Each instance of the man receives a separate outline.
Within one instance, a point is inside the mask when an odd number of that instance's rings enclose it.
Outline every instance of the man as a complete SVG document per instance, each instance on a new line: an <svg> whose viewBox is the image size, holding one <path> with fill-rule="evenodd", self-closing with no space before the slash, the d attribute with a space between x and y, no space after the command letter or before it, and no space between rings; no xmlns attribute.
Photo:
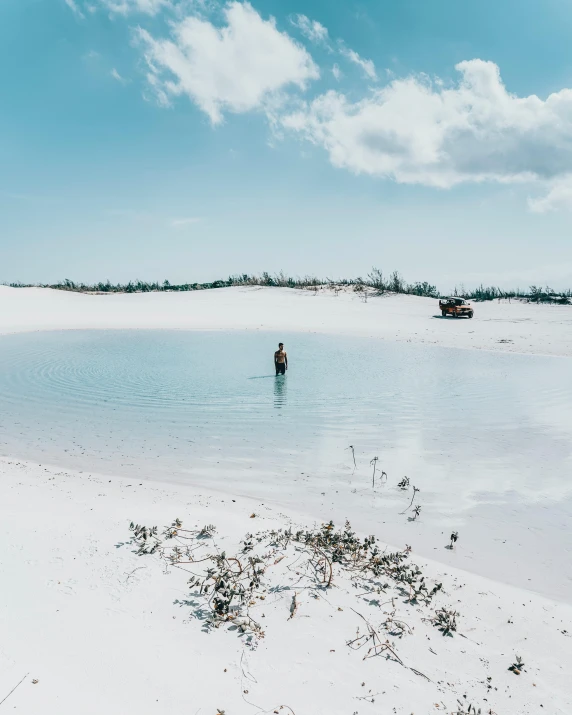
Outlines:
<svg viewBox="0 0 572 715"><path fill-rule="evenodd" d="M284 350L284 343L279 343L278 350L274 354L274 358L276 373L276 375L284 375L286 370L288 369L288 363L287 354Z"/></svg>

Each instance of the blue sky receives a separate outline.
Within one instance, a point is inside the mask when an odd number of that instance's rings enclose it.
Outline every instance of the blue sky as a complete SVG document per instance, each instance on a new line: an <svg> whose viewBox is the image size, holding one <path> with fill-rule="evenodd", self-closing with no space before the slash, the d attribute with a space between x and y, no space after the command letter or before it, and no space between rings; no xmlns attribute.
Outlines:
<svg viewBox="0 0 572 715"><path fill-rule="evenodd" d="M429 280L445 291L457 284L490 283L523 287L535 282L563 288L572 285L572 84L572 6L563 0L454 2L447 0L364 0L358 3L282 0L223 3L193 0L3 0L0 9L2 96L0 108L0 281L52 281L64 278L119 281L134 278L180 281L208 280L234 273L284 270L294 275L364 276L372 266L400 271L410 280Z"/></svg>

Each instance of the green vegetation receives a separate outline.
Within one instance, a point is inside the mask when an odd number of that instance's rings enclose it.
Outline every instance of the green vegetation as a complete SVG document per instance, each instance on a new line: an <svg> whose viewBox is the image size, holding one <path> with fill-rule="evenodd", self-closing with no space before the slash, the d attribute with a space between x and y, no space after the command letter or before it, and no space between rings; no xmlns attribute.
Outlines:
<svg viewBox="0 0 572 715"><path fill-rule="evenodd" d="M473 300L477 302L498 299L518 299L536 303L551 303L564 305L568 305L572 303L572 292L570 289L560 292L548 287L543 288L539 286L531 285L527 291L522 291L519 289L512 291L505 291L496 287L485 287L482 285L471 291L467 291L463 288L459 289L455 288L453 295Z"/></svg>
<svg viewBox="0 0 572 715"><path fill-rule="evenodd" d="M331 289L337 292L344 289L351 289L360 293L379 295L387 293L399 293L434 298L438 298L440 294L436 286L425 281L409 283L395 270L386 277L379 268L373 268L366 278L359 277L347 279L322 279L312 276L294 278L286 275L282 272L275 274L264 272L260 275L243 274L230 276L226 279L203 283L193 283L171 284L167 279L162 282L130 281L125 284L113 284L109 281L89 284L75 282L69 279L53 284L39 284L9 283L10 287L42 287L76 292L105 294L115 293L171 292L206 290L236 286L259 286L296 288L316 291L323 288ZM479 302L497 299L517 299L537 303L549 303L567 305L572 303L572 293L570 289L558 293L549 287L531 286L523 292L519 289L508 291L492 286L486 288L482 285L473 290L467 290L462 286L454 288L453 295Z"/></svg>

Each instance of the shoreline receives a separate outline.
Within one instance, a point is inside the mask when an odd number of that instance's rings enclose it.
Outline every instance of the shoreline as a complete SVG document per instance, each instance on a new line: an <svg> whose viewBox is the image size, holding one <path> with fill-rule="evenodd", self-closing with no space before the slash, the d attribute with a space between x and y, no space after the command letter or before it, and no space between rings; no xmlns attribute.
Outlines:
<svg viewBox="0 0 572 715"><path fill-rule="evenodd" d="M111 295L104 297L38 288L10 288L0 285L0 335L42 331L73 330L124 330L265 331L279 333L318 333L383 339L395 342L407 342L447 348L482 350L491 352L556 357L572 357L572 311L563 306L489 302L475 304L475 316L472 320L447 318L436 315L436 300L407 295L388 295L369 297L366 303L355 293L330 294L326 291L314 293L298 289L253 287L243 288L226 288L188 293L152 293Z"/></svg>

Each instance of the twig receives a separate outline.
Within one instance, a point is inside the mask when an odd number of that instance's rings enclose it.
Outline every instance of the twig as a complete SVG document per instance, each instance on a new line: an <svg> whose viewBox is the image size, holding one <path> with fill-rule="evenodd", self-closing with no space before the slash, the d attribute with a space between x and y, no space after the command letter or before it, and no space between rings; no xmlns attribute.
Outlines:
<svg viewBox="0 0 572 715"><path fill-rule="evenodd" d="M409 669L416 674L424 678L430 682L432 682L429 677L414 668L410 667Z"/></svg>
<svg viewBox="0 0 572 715"><path fill-rule="evenodd" d="M125 578L125 583L127 583L130 577L138 570L147 568L146 566L142 566L134 569L128 574L126 580Z"/></svg>
<svg viewBox="0 0 572 715"><path fill-rule="evenodd" d="M324 572L323 583L329 588L331 584L333 576L333 568L332 563L326 554L320 549L314 545L313 547L316 552L324 558L325 562L329 569L329 575L326 583L326 570L324 567Z"/></svg>
<svg viewBox="0 0 572 715"><path fill-rule="evenodd" d="M370 657L378 655L385 650L387 650L392 654L396 661L405 667L404 663L391 646L388 640L382 642L379 635L363 615L353 609L350 609L364 620L369 630L369 634L363 643L358 646L357 649L361 648L369 640L371 640L373 644L369 649L364 657L364 660ZM348 642L348 646L364 637L363 636L357 638L353 641ZM369 654L373 651L373 656Z"/></svg>
<svg viewBox="0 0 572 715"><path fill-rule="evenodd" d="M298 608L297 595L298 594L294 593L291 604L290 609L290 615L288 619L289 620L293 618L296 613Z"/></svg>
<svg viewBox="0 0 572 715"><path fill-rule="evenodd" d="M401 515L406 513L412 505L416 495L416 493L420 491L417 487L413 486L413 495L409 504L407 508L402 512L400 512Z"/></svg>
<svg viewBox="0 0 572 715"><path fill-rule="evenodd" d="M352 445L345 449L351 449L354 466L354 472L357 467L355 457L355 453L354 446Z"/></svg>
<svg viewBox="0 0 572 715"><path fill-rule="evenodd" d="M226 560L227 562L228 563L232 561L237 563L239 567L240 570L238 574L237 574L234 572L233 571L233 575L238 575L242 574L243 570L242 566L240 562L237 558L228 557Z"/></svg>
<svg viewBox="0 0 572 715"><path fill-rule="evenodd" d="M2 705L7 699L28 676L29 674L28 672L17 684L4 698L1 702L0 700L0 705Z"/></svg>
<svg viewBox="0 0 572 715"><path fill-rule="evenodd" d="M373 693L375 694L370 694L363 696L355 696L356 701L357 700L365 700L365 701L373 703L374 702L374 698L381 694L382 693Z"/></svg>
<svg viewBox="0 0 572 715"><path fill-rule="evenodd" d="M375 485L375 483L376 465L379 459L380 458L376 456L370 461L370 465L373 465L372 486L373 489Z"/></svg>

